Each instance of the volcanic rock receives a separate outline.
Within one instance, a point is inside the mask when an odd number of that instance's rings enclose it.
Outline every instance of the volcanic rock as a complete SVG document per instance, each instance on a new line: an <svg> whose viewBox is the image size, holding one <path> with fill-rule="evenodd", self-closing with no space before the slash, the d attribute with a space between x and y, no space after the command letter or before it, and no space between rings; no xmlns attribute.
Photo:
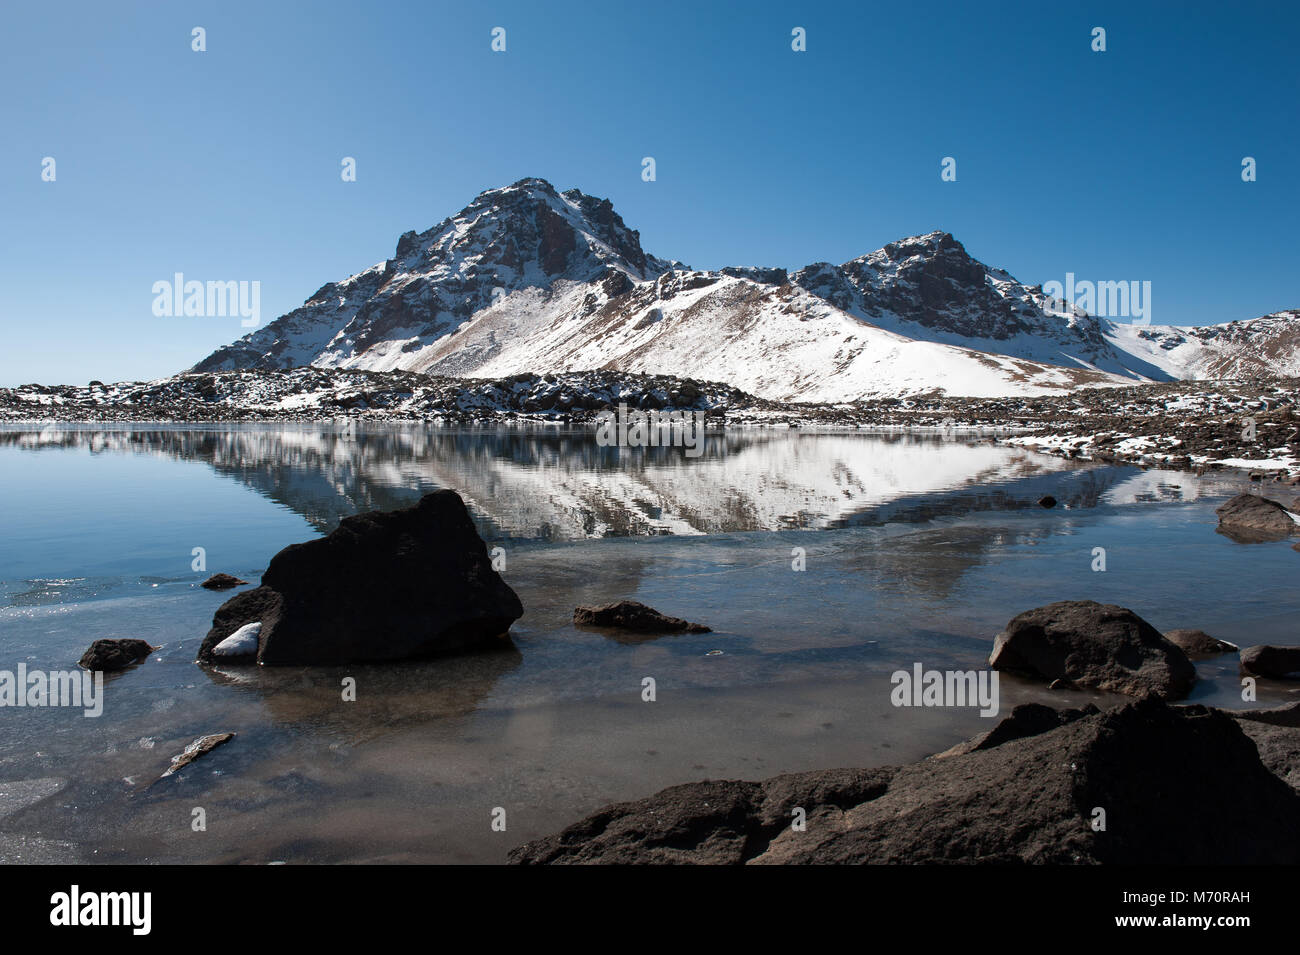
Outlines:
<svg viewBox="0 0 1300 955"><path fill-rule="evenodd" d="M1050 682L1062 678L1079 687L1141 696L1152 692L1166 699L1184 698L1195 680L1195 669L1185 653L1134 612L1115 605L1105 605L1092 601L1062 601L1022 613L1010 621L1005 630L996 637L989 665L995 669L1018 672Z"/></svg>
<svg viewBox="0 0 1300 955"><path fill-rule="evenodd" d="M233 588L237 586L247 585L249 582L222 572L214 575L200 585L203 588L211 590L224 590Z"/></svg>
<svg viewBox="0 0 1300 955"><path fill-rule="evenodd" d="M1300 531L1300 526L1282 505L1277 502L1254 494L1241 493L1216 509L1219 520L1218 531L1239 542L1250 543L1281 540Z"/></svg>
<svg viewBox="0 0 1300 955"><path fill-rule="evenodd" d="M1231 643L1214 638L1203 631L1196 629L1174 629L1164 633L1164 637L1190 655L1204 656L1236 651L1240 648Z"/></svg>
<svg viewBox="0 0 1300 955"><path fill-rule="evenodd" d="M156 649L143 640L132 638L96 639L79 659L79 665L86 670L108 672L122 670L145 659Z"/></svg>
<svg viewBox="0 0 1300 955"><path fill-rule="evenodd" d="M1300 647L1283 647L1267 645L1256 645L1248 647L1241 651L1240 667L1243 672L1266 677L1282 679L1291 674L1300 673Z"/></svg>
<svg viewBox="0 0 1300 955"><path fill-rule="evenodd" d="M326 537L287 547L273 557L259 587L241 593L221 606L199 651L199 662L213 662L216 647L248 624L261 623L256 661L265 665L334 665L425 657L501 644L524 611L518 597L491 566L485 543L478 535L463 501L454 491L442 490L425 496L414 507L388 512L370 512L343 519L337 529Z"/></svg>
<svg viewBox="0 0 1300 955"><path fill-rule="evenodd" d="M1262 763L1255 745L1231 716L1202 706L1172 707L1153 696L1110 711L1079 716L1040 734L1009 739L985 749L897 768L828 770L781 776L761 782L711 781L675 786L643 800L613 804L559 833L515 848L509 856L514 864L573 863L918 863L969 862L1060 864L1295 864L1300 861L1300 796ZM806 828L800 832L790 825L795 807L806 812ZM1106 826L1093 828L1100 809Z"/></svg>
<svg viewBox="0 0 1300 955"><path fill-rule="evenodd" d="M577 607L574 612L574 624L580 626L619 629L641 632L678 632L701 633L711 632L711 628L679 618L667 616L639 602L626 600L595 607Z"/></svg>

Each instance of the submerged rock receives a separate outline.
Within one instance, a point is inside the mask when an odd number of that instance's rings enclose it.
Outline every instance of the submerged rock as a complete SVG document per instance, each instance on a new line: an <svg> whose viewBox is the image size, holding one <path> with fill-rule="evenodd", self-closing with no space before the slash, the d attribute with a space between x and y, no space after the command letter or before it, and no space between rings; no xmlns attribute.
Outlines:
<svg viewBox="0 0 1300 955"><path fill-rule="evenodd" d="M1231 652L1235 652L1240 648L1233 644L1214 638L1203 631L1196 629L1174 629L1164 633L1165 638L1180 648L1186 653L1198 655L1211 655Z"/></svg>
<svg viewBox="0 0 1300 955"><path fill-rule="evenodd" d="M701 633L713 632L709 627L679 618L667 616L639 602L626 600L595 607L577 607L574 612L574 624L580 626L620 629L641 632L678 632Z"/></svg>
<svg viewBox="0 0 1300 955"><path fill-rule="evenodd" d="M1267 645L1255 645L1244 649L1241 653L1240 667L1243 672L1266 677L1281 679L1293 674L1300 674L1300 647L1283 647Z"/></svg>
<svg viewBox="0 0 1300 955"><path fill-rule="evenodd" d="M225 573L219 573L212 576L207 580L203 582L200 586L206 589L215 590L224 590L239 586L247 585L249 582Z"/></svg>
<svg viewBox="0 0 1300 955"><path fill-rule="evenodd" d="M460 496L444 489L425 496L414 507L388 512L369 512L347 518L327 537L287 547L272 558L260 586L235 596L220 607L199 652L199 662L256 661L265 665L334 665L425 657L501 644L523 611L519 598L492 567L485 544L479 536ZM256 656L216 656L216 650L248 624L261 623ZM237 646L243 648L250 630Z"/></svg>
<svg viewBox="0 0 1300 955"><path fill-rule="evenodd" d="M1281 540L1300 531L1300 526L1282 505L1274 501L1255 494L1241 493L1216 509L1219 520L1218 531L1239 542L1250 543Z"/></svg>
<svg viewBox="0 0 1300 955"><path fill-rule="evenodd" d="M112 638L95 640L79 659L79 666L90 671L112 672L124 669L145 659L156 649L144 640L132 638Z"/></svg>
<svg viewBox="0 0 1300 955"><path fill-rule="evenodd" d="M186 746L183 752L172 758L170 767L159 777L160 780L171 776L197 759L234 738L236 734L231 732L202 736Z"/></svg>
<svg viewBox="0 0 1300 955"><path fill-rule="evenodd" d="M1017 672L1051 682L1061 678L1078 687L1141 696L1151 692L1167 699L1180 699L1187 694L1195 680L1195 669L1185 653L1130 609L1088 601L1062 601L1022 613L1010 621L1005 630L996 637L989 663L992 668Z"/></svg>
<svg viewBox="0 0 1300 955"><path fill-rule="evenodd" d="M1107 712L1078 713L1043 732L1023 737L1019 731L1039 718L1008 717L1023 725L987 748L897 768L827 770L780 776L760 782L708 781L671 787L649 798L611 805L557 834L519 846L509 854L514 864L599 863L908 863L979 862L1058 864L1295 864L1300 861L1300 796L1262 763L1255 746L1231 716L1199 706L1173 708L1153 696ZM794 808L805 810L807 826L800 832L791 826Z"/></svg>

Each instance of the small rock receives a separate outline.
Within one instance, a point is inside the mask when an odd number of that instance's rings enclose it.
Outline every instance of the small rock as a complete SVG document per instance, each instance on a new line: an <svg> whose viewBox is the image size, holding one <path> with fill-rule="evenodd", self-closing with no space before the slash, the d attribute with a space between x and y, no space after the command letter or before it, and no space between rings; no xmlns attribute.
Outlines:
<svg viewBox="0 0 1300 955"><path fill-rule="evenodd" d="M1057 503L1056 499L1050 495L1046 495L1037 501L1038 505L1046 509L1054 507Z"/></svg>
<svg viewBox="0 0 1300 955"><path fill-rule="evenodd" d="M1241 650L1241 670L1255 675L1280 679L1300 672L1300 647L1282 647L1267 645L1255 645Z"/></svg>
<svg viewBox="0 0 1300 955"><path fill-rule="evenodd" d="M1208 655L1237 651L1239 647L1233 644L1212 637L1203 631L1195 629L1174 629L1164 633L1165 638L1189 654Z"/></svg>
<svg viewBox="0 0 1300 955"><path fill-rule="evenodd" d="M625 600L597 607L577 607L574 612L574 623L579 626L611 628L647 632L678 632L701 633L711 632L711 628L679 618L669 617L639 602Z"/></svg>
<svg viewBox="0 0 1300 955"><path fill-rule="evenodd" d="M228 574L223 573L219 573L214 575L200 585L206 589L217 591L230 589L239 586L247 585L248 582Z"/></svg>
<svg viewBox="0 0 1300 955"><path fill-rule="evenodd" d="M91 671L111 672L121 670L147 658L156 649L143 640L131 638L96 639L79 660L79 666Z"/></svg>
<svg viewBox="0 0 1300 955"><path fill-rule="evenodd" d="M167 778L190 764L197 759L234 738L236 734L231 732L202 736L186 746L183 752L172 758L170 767L158 779Z"/></svg>

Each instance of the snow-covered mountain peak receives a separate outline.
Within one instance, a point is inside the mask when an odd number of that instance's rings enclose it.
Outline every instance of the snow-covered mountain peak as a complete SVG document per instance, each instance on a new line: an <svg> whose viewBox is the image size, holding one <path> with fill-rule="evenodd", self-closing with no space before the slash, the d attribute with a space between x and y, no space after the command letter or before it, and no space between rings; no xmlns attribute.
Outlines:
<svg viewBox="0 0 1300 955"><path fill-rule="evenodd" d="M1126 327L1076 308L1065 311L1049 302L1041 285L1029 285L974 258L952 234L941 230L905 237L838 265L820 261L790 274L784 268L728 267L704 272L648 254L609 201L572 189L561 192L543 178L528 178L480 193L465 208L426 231L403 233L392 258L315 292L304 305L203 360L193 371L314 366L382 371L402 370L463 377L505 377L524 372L613 370L721 380L767 399L831 401L940 391L969 396L1036 394L1149 379L1246 374L1253 367L1277 374L1300 371L1300 317L1290 312L1233 325L1188 329Z"/></svg>

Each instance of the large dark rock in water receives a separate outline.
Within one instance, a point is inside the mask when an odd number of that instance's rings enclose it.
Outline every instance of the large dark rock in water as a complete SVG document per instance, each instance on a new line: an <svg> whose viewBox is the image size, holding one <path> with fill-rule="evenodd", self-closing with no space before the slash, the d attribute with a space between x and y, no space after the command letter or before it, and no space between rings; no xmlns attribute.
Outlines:
<svg viewBox="0 0 1300 955"><path fill-rule="evenodd" d="M577 607L574 612L574 623L579 626L618 629L646 633L686 632L693 633L707 633L712 631L709 627L679 618L667 616L637 601L624 600L596 607Z"/></svg>
<svg viewBox="0 0 1300 955"><path fill-rule="evenodd" d="M79 666L90 671L112 672L124 669L145 659L156 649L144 640L133 638L108 638L95 640L83 654L79 661Z"/></svg>
<svg viewBox="0 0 1300 955"><path fill-rule="evenodd" d="M1170 700L1185 697L1196 679L1195 668L1184 652L1133 611L1114 605L1106 605L1091 601L1062 601L1022 613L1010 621L1005 630L996 637L989 666L1051 681L1061 679L1079 687L1140 696L1151 693Z"/></svg>
<svg viewBox="0 0 1300 955"><path fill-rule="evenodd" d="M267 665L333 665L424 657L500 644L524 610L517 596L491 566L487 550L458 494L445 489L425 496L415 507L388 512L370 512L347 518L327 537L287 547L273 557L259 587L237 595L220 607L199 652L200 662L257 662ZM243 629L242 635L215 654L220 644Z"/></svg>
<svg viewBox="0 0 1300 955"><path fill-rule="evenodd" d="M1243 672L1260 676L1282 679L1294 674L1300 674L1300 647L1283 647L1267 645L1256 645L1245 648L1241 653L1240 667Z"/></svg>
<svg viewBox="0 0 1300 955"><path fill-rule="evenodd" d="M1219 520L1218 531L1239 542L1248 543L1277 541L1300 532L1300 526L1280 503L1254 494L1241 493L1216 509Z"/></svg>
<svg viewBox="0 0 1300 955"><path fill-rule="evenodd" d="M1173 708L1153 696L1107 712L1078 712L1043 733L1020 737L1023 725L996 746L899 768L818 771L776 777L762 782L712 781L676 786L645 799L612 805L555 835L517 847L509 856L515 864L568 863L919 863L974 862L1061 864L1295 864L1300 861L1300 796L1262 763L1254 745L1231 716L1199 706ZM796 807L807 815L803 832L791 824Z"/></svg>

